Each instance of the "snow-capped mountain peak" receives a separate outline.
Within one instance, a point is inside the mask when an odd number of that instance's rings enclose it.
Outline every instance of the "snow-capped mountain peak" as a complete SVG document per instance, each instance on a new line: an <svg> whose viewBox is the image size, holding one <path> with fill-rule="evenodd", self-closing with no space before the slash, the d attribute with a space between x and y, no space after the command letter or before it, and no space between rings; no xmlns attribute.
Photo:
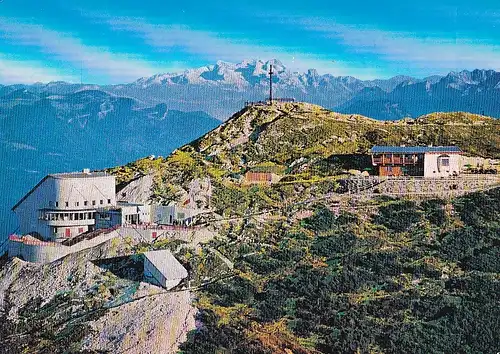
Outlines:
<svg viewBox="0 0 500 354"><path fill-rule="evenodd" d="M273 65L273 71L279 83L281 77L299 76L299 73L290 73L286 67L277 59L269 60L265 62L261 60L254 59L250 60L245 60L240 63L232 63L220 60L215 63L215 64L187 70L181 73L173 74L159 74L142 78L133 83L142 87L146 87L154 85L185 84L203 84L226 85L234 85L239 87L253 86L266 83L260 79L267 76L271 65Z"/></svg>

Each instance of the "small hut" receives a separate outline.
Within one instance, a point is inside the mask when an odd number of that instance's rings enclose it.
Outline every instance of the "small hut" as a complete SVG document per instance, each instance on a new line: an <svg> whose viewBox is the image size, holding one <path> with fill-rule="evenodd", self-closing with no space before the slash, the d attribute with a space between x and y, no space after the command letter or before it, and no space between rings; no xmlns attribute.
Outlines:
<svg viewBox="0 0 500 354"><path fill-rule="evenodd" d="M144 277L150 282L156 285L162 286L168 290L173 288L179 284L182 280L188 276L188 272L176 258L172 254L169 250L157 250L144 253Z"/></svg>

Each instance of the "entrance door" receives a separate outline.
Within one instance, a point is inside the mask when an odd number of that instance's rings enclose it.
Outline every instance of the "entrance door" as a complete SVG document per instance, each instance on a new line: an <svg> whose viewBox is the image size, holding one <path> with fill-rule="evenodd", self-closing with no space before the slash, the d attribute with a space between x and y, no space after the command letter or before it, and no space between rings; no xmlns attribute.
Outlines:
<svg viewBox="0 0 500 354"><path fill-rule="evenodd" d="M70 228L66 228L65 231L65 237L69 237L71 236L71 232Z"/></svg>

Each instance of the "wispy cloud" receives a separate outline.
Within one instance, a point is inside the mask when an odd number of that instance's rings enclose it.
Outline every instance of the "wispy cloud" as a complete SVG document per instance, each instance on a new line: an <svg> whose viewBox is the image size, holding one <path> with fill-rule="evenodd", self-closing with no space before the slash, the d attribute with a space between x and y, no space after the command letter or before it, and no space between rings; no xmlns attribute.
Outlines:
<svg viewBox="0 0 500 354"><path fill-rule="evenodd" d="M47 82L61 80L70 81L74 81L74 77L62 75L55 70L49 68L45 68L41 63L30 61L23 61L8 59L0 56L0 83L5 84L12 84L25 83L27 84L37 82Z"/></svg>
<svg viewBox="0 0 500 354"><path fill-rule="evenodd" d="M143 60L135 55L124 53L115 53L108 48L91 46L84 44L80 39L69 34L55 31L36 24L28 23L24 23L18 20L13 21L0 17L0 38L11 42L16 45L21 45L27 47L34 47L42 53L49 54L59 61L73 64L74 67L81 67L95 75L101 75L107 78L111 82L119 82L133 80L142 76L152 75L160 69L147 61Z"/></svg>
<svg viewBox="0 0 500 354"><path fill-rule="evenodd" d="M297 48L261 45L257 45L246 39L235 39L240 36L230 33L219 33L194 29L184 25L176 24L165 25L161 24L154 24L140 18L107 16L100 14L89 14L94 20L108 24L114 31L124 31L141 40L158 52L168 52L180 49L185 52L210 61L221 60L233 62L237 62L247 59L266 59L279 58L289 69L302 71L312 68L324 73L328 72L337 75L355 74L361 77L373 77L375 73L371 69L358 70L353 74L353 68L345 65L341 62L334 63L330 60L314 53L306 53Z"/></svg>
<svg viewBox="0 0 500 354"><path fill-rule="evenodd" d="M291 21L299 25L304 29L313 32L341 43L351 51L360 54L369 53L377 55L384 60L404 63L410 67L419 68L450 70L461 68L491 68L496 69L500 68L500 46L483 43L477 39L462 38L457 35L453 38L435 37L431 35L424 37L419 37L412 33L384 31L371 28L363 28L334 23L325 19L316 18L296 19Z"/></svg>
<svg viewBox="0 0 500 354"><path fill-rule="evenodd" d="M173 48L181 48L188 53L202 55L206 58L212 60L218 59L232 61L236 61L246 57L252 56L265 58L269 58L276 54L277 48L256 46L248 43L243 40L227 39L228 36L218 33L192 29L184 25L175 24L171 25L152 24L142 19L135 18L111 17L104 20L112 29L120 31L127 31L140 38L147 44L159 51L169 51Z"/></svg>

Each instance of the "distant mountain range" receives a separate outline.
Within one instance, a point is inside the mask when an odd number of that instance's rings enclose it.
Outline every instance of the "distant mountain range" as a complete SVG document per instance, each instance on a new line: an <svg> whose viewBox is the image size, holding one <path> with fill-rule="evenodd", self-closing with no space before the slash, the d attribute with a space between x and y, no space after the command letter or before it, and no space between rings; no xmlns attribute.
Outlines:
<svg viewBox="0 0 500 354"><path fill-rule="evenodd" d="M27 99L35 95L64 95L84 90L98 90L121 97L134 98L138 106L149 107L161 103L165 104L171 109L183 111L203 111L221 120L225 120L233 113L241 108L245 101L263 100L268 96L268 76L269 66L273 64L275 75L273 79L276 97L293 97L300 101L306 101L345 113L358 113L378 119L396 119L406 117L414 117L437 111L464 111L500 117L500 106L494 103L500 101L500 73L492 70L481 70L452 72L445 76L433 76L422 79L418 79L406 76L396 76L390 79L362 80L349 76L320 75L314 68L303 73L290 71L278 60L265 61L253 60L236 64L219 61L215 64L185 71L181 73L159 74L149 77L141 78L132 83L108 86L70 84L63 82L52 82L47 84L0 86L0 98L9 98L13 91ZM28 89L23 95L18 89Z"/></svg>
<svg viewBox="0 0 500 354"><path fill-rule="evenodd" d="M348 113L357 113L379 119L398 119L404 117L414 117L433 112L465 111L500 118L500 73L492 70L475 70L469 71L453 72L443 77L434 77L422 80L409 80L399 83L394 89L387 91L379 87L364 88L348 101L336 107L339 112Z"/></svg>

